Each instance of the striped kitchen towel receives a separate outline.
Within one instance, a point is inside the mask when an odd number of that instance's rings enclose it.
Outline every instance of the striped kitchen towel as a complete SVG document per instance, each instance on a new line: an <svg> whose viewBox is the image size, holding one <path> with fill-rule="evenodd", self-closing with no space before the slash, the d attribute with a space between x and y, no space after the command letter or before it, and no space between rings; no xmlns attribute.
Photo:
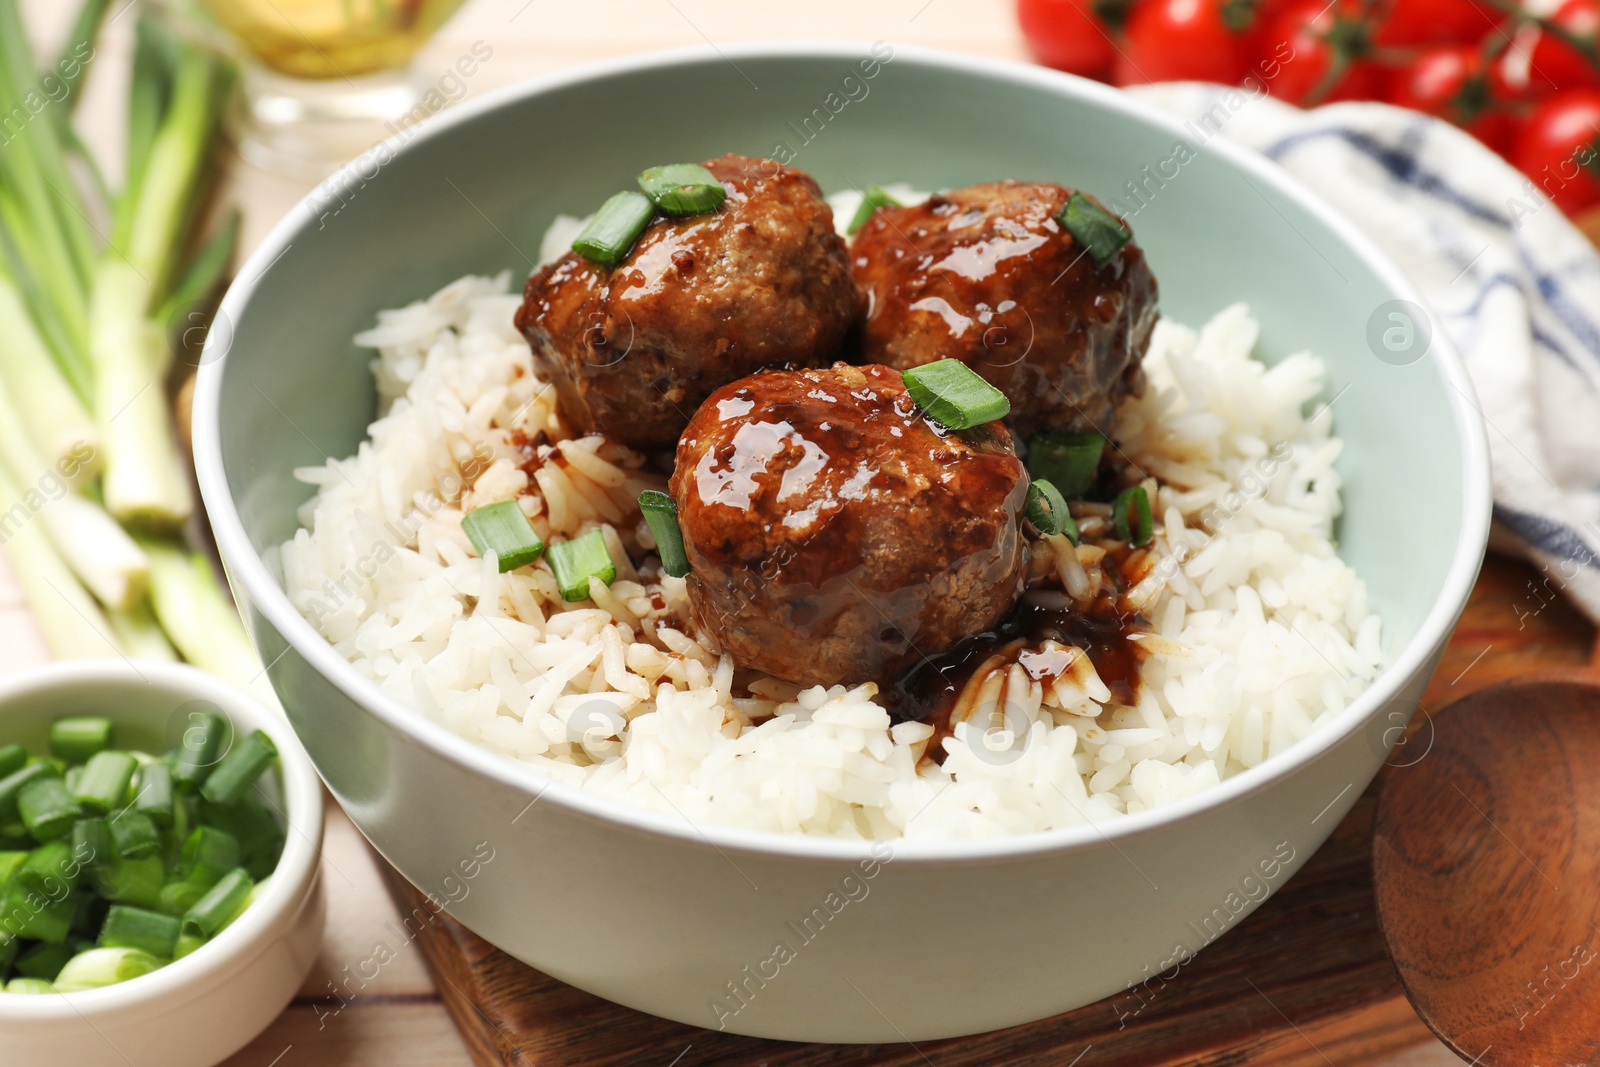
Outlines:
<svg viewBox="0 0 1600 1067"><path fill-rule="evenodd" d="M1345 214L1403 268L1432 303L1437 322L1450 333L1474 381L1487 432L1493 469L1494 546L1520 553L1544 570L1545 580L1515 610L1535 614L1543 598L1564 590L1591 618L1600 621L1600 253L1526 178L1486 147L1449 124L1379 103L1341 103L1304 111L1259 94L1244 104L1229 98L1222 136L1267 155ZM1226 93L1253 94L1210 85L1164 84L1132 90L1143 99L1188 120L1196 120Z"/></svg>

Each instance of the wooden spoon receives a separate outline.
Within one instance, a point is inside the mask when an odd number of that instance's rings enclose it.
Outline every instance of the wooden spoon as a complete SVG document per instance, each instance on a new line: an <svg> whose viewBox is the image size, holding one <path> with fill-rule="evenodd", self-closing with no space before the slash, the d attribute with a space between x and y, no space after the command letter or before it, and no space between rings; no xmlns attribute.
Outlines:
<svg viewBox="0 0 1600 1067"><path fill-rule="evenodd" d="M1433 742L1425 757L1390 774L1379 798L1373 846L1373 872L1379 922L1402 985L1421 1019L1463 1060L1486 1067L1561 1067L1600 1064L1600 672L1575 670L1543 672L1491 686L1462 698L1433 717Z"/></svg>

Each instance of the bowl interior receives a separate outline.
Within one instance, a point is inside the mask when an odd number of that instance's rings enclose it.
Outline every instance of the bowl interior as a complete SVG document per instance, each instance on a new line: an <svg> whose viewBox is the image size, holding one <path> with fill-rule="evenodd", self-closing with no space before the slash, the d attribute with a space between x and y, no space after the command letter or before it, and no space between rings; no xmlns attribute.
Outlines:
<svg viewBox="0 0 1600 1067"><path fill-rule="evenodd" d="M1091 191L1126 211L1158 277L1164 314L1196 326L1229 303L1246 300L1262 325L1260 352L1269 362L1308 348L1326 360L1345 483L1340 553L1365 577L1390 659L1416 635L1458 557L1464 512L1481 472L1467 469L1454 386L1434 354L1403 366L1378 358L1368 343L1369 319L1409 285L1350 239L1329 214L1262 165L1218 145L1211 129L1165 122L1111 89L1033 68L1008 67L931 53L865 45L741 49L634 61L499 94L430 123L398 152L376 151L321 187L243 271L224 308L226 337L213 336L207 359L227 354L216 381L220 458L229 494L256 553L275 571L275 546L292 535L310 489L291 478L292 468L354 453L375 410L369 356L350 342L379 309L417 300L460 274L509 271L518 285L533 266L542 231L556 213L586 214L647 165L735 152L776 157L813 174L825 190L897 181L943 189L1004 177L1052 180Z"/></svg>

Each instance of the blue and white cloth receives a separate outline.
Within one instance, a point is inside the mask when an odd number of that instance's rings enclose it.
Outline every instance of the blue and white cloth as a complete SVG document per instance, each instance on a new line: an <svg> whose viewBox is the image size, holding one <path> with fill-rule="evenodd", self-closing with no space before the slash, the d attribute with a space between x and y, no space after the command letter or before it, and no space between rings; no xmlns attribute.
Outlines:
<svg viewBox="0 0 1600 1067"><path fill-rule="evenodd" d="M1600 621L1600 253L1522 174L1474 139L1444 122L1378 103L1342 103L1304 111L1263 96L1236 110L1221 135L1274 160L1350 218L1402 267L1426 296L1465 360L1485 419L1493 470L1494 546L1523 554L1545 571L1547 589L1565 591L1593 619ZM1185 119L1197 119L1228 90L1210 85L1166 84L1133 90L1143 99Z"/></svg>

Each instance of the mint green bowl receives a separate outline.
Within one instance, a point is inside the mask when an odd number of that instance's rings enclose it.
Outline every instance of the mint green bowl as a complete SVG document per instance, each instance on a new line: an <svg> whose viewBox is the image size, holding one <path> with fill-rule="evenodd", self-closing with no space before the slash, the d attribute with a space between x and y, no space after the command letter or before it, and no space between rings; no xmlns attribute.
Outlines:
<svg viewBox="0 0 1600 1067"><path fill-rule="evenodd" d="M899 47L864 78L865 44L777 44L630 58L520 85L443 115L354 165L288 216L238 274L208 346L195 403L195 437L201 487L236 593L294 727L336 797L388 861L480 935L553 976L622 1004L694 1024L771 1037L833 1041L927 1040L1035 1020L1122 991L1205 944L1196 931L1229 928L1253 906L1236 888L1276 855L1274 889L1320 845L1374 775L1411 714L1468 595L1485 547L1490 501L1485 442L1460 360L1437 330L1427 357L1399 366L1368 348L1368 326L1386 302L1422 297L1368 241L1269 163L1215 140L1202 146L1135 219L1168 315L1195 324L1242 298L1259 318L1267 359L1307 347L1327 360L1346 483L1341 552L1363 575L1383 624L1387 666L1367 692L1296 748L1191 799L1109 824L977 843L894 843L879 857L852 843L740 831L639 812L551 783L424 720L359 675L293 610L281 587L275 546L291 536L307 491L290 470L354 452L376 407L367 356L349 341L380 309L404 304L465 273L528 272L545 226L557 212L583 213L647 164L723 154L785 155L829 189L895 179L934 189L1006 177L1049 179L1112 196L1192 134L1111 88L1039 69ZM866 895L774 971L774 945L863 862L874 872ZM461 884L459 863L488 850L494 858Z"/></svg>

